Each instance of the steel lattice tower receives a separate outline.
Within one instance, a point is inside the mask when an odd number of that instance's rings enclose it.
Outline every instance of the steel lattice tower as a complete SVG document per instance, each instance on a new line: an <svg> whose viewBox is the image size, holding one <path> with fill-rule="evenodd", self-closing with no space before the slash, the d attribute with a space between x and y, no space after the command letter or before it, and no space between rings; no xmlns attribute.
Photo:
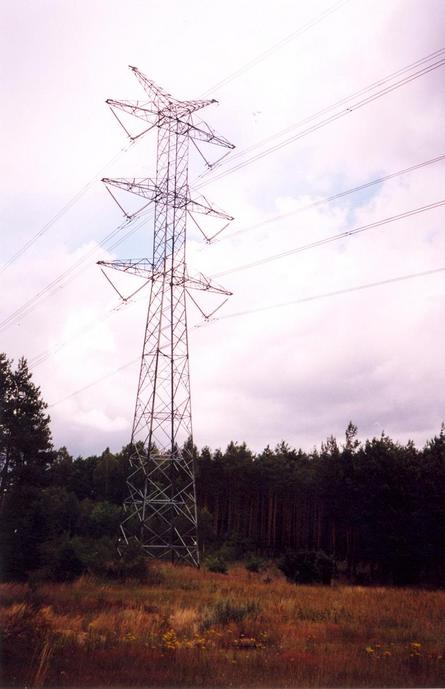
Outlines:
<svg viewBox="0 0 445 689"><path fill-rule="evenodd" d="M187 215L198 213L223 219L227 223L231 217L210 207L205 199L191 200L188 181L189 145L205 142L232 149L233 145L213 132L208 125L193 122L192 114L216 100L179 101L173 98L135 68L131 68L148 96L147 102L106 101L132 140L142 135L132 137L115 112L120 110L143 120L149 124L142 134L157 127L157 163L155 179L103 179L112 194L110 187L125 190L154 202L154 235L152 260L136 259L100 262L101 265L143 277L151 284L131 439L130 474L127 481L129 496L125 503L125 517L120 527L125 543L134 538L139 540L148 556L176 561L180 560L199 565L197 533L197 517L192 435L187 318L187 299L192 289L226 295L231 294L200 274L194 277L188 273L186 258L186 233Z"/></svg>

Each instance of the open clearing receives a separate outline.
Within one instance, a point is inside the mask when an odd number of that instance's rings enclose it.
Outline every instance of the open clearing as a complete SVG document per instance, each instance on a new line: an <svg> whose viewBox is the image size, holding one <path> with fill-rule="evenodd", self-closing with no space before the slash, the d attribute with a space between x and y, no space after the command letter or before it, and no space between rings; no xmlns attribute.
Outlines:
<svg viewBox="0 0 445 689"><path fill-rule="evenodd" d="M186 567L152 564L148 584L111 584L84 577L67 584L1 584L2 687L128 687L132 686L277 687L439 687L445 685L445 591L341 586L296 586L285 581L275 570L256 574L235 566L226 576Z"/></svg>

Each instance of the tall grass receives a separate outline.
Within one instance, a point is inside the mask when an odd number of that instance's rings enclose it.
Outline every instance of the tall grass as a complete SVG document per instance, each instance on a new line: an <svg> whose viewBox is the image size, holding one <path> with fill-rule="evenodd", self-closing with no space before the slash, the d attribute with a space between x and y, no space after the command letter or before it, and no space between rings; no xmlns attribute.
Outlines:
<svg viewBox="0 0 445 689"><path fill-rule="evenodd" d="M0 586L1 599L0 622L3 634L2 687L184 686L233 687L438 687L445 685L445 592L382 588L298 586L287 583L277 572L265 577L235 568L225 575L160 564L150 585L107 584L84 577L71 584L43 584L31 590L26 585L6 584Z"/></svg>

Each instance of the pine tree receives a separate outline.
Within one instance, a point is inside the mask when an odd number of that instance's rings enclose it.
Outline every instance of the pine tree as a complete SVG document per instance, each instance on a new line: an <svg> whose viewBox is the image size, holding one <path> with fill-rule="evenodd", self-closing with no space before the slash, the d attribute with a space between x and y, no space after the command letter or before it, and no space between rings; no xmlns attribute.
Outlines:
<svg viewBox="0 0 445 689"><path fill-rule="evenodd" d="M14 486L18 486L24 483L40 483L40 479L52 458L51 447L50 418L46 412L47 404L43 401L39 387L32 382L32 377L25 359L20 359L15 370L5 354L0 354L0 509L2 509L7 496Z"/></svg>

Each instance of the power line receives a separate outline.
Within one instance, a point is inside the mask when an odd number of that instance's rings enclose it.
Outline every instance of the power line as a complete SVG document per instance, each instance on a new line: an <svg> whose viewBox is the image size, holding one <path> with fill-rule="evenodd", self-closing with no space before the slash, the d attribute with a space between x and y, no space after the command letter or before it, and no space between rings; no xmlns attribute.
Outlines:
<svg viewBox="0 0 445 689"><path fill-rule="evenodd" d="M266 257L255 262L236 267L214 275L213 277L217 277L244 270L297 253L329 243L350 236L361 233L365 231L431 210L441 206L445 205L445 200L441 200L428 205L409 210L390 217L331 236L281 253ZM34 358L35 366L41 365L52 353L60 350L76 337L80 336L84 332L96 326L98 322L94 322L84 328L75 335L62 343L52 352L50 351L44 352ZM102 320L108 317L116 309L112 309Z"/></svg>
<svg viewBox="0 0 445 689"><path fill-rule="evenodd" d="M108 166L112 164L136 142L132 139L128 144L118 151L119 152L100 168L96 173L43 227L18 250L10 257L0 269L0 274L16 261L80 200L96 181L99 176ZM271 55L277 50L304 33L351 0L340 0L316 17L295 31L285 37L255 58L244 65L207 90L203 96L210 92L214 91L235 79L248 70Z"/></svg>
<svg viewBox="0 0 445 689"><path fill-rule="evenodd" d="M214 240L211 244L207 244L204 248L216 245L244 233L272 223L318 206L326 204L357 192L362 191L371 187L385 182L400 176L443 161L445 158L445 153L431 159L415 164L411 166L351 188L309 203L305 205L288 212L279 214L260 222L224 235L219 239Z"/></svg>
<svg viewBox="0 0 445 689"><path fill-rule="evenodd" d="M86 256L84 257L69 269L60 275L42 290L29 300L23 305L0 323L0 331L7 327L18 318L23 316L34 308L37 302L41 300L45 295L55 289L64 278L74 270L94 252L96 251L96 247L92 252L88 252ZM103 246L105 242L109 241L112 235L119 231L124 227L126 223L120 226L103 240L102 241L99 246ZM123 237L110 247L113 248L123 241L127 237ZM423 62L432 56L428 56L419 60L415 64ZM445 49L440 49L431 55L436 55L445 51ZM229 174L232 170L231 169L222 174ZM228 271L233 272L241 268L238 268ZM348 190L348 192L344 192L344 194L348 193L352 193L352 190ZM335 195L329 199L332 200L337 196ZM136 230L133 230L125 236L127 236ZM368 185L362 185L361 189L364 188ZM249 161L244 161L243 165L247 163ZM273 257L266 260L274 260ZM404 68L398 72L402 72L405 68ZM71 279L72 279L76 276L73 275ZM262 155L266 155L264 151ZM249 263L248 267L252 267ZM394 88L394 84L393 86L390 88ZM415 169L414 165L412 169ZM379 183L376 180L375 183Z"/></svg>
<svg viewBox="0 0 445 689"><path fill-rule="evenodd" d="M408 280L440 273L445 271L445 266L436 269L408 274L374 282L359 285L332 291L275 304L255 308L233 313L226 314L218 317L212 318L209 322L217 321L261 312L293 305L306 303L322 299L364 290Z"/></svg>
<svg viewBox="0 0 445 689"><path fill-rule="evenodd" d="M91 249L67 269L60 274L32 297L19 307L7 317L0 322L0 332L4 330L19 318L22 318L34 309L36 305L42 301L45 297L50 295L56 288L64 286L86 268L77 271L90 257L96 253L98 249L104 247L123 229L136 220L140 220L141 216L137 216L137 218L128 219L103 238L99 244ZM143 225L146 219L132 228L115 242L108 247L109 251L113 249L126 239ZM150 211L146 211L145 215Z"/></svg>
<svg viewBox="0 0 445 689"><path fill-rule="evenodd" d="M216 181L292 143L351 113L405 85L445 65L445 57L436 62L423 68L384 88L379 91L360 100L301 131L266 149L216 174L212 175L212 171L208 172L209 179L205 178L196 188L200 188ZM329 110L343 102L351 100L358 94L354 94L322 110L289 127L254 144L245 150L224 159L220 166L214 166L215 170L229 164L238 158L243 156L247 153L260 147L266 143L281 137L293 129L317 118L320 114ZM445 53L445 48L435 52ZM375 87L368 87L365 91L371 90ZM422 60L432 59L429 57Z"/></svg>
<svg viewBox="0 0 445 689"><path fill-rule="evenodd" d="M406 211L399 214L382 219L378 221L333 235L320 240L303 245L290 250L262 258L255 262L242 265L216 274L211 277L219 277L236 272L240 272L287 256L314 248L335 241L367 231L371 229L391 223L445 205L445 200L441 200L428 205ZM48 359L50 355L57 352L71 342L71 341L97 325L98 321L96 320L83 328L74 335L63 342L53 350L48 350L41 353L32 359L30 363L31 367L36 367ZM114 306L100 321L100 322L110 316L116 309Z"/></svg>
<svg viewBox="0 0 445 689"><path fill-rule="evenodd" d="M403 74L434 60L438 58L445 53L445 48L441 48L429 54L410 63L366 86L344 97L288 126L276 133L268 136L242 150L238 150L232 153L229 158L224 159L217 167L223 166L268 142L280 137L300 126L316 119L337 107L344 104L353 99L363 95L384 85ZM212 169L216 169L216 164ZM210 175L210 172L205 173Z"/></svg>
<svg viewBox="0 0 445 689"><path fill-rule="evenodd" d="M72 335L58 344L54 348L43 351L29 360L29 367L33 370L48 360L50 356L57 353L70 344L76 339L86 333L92 330L115 314L116 312L120 310L121 304L114 304L111 308L107 310L101 318L95 318L78 330ZM136 293L134 292L129 298L124 300L125 307L130 303L138 303L141 299L130 301L131 297ZM149 281L147 281L135 291L138 292L149 284Z"/></svg>
<svg viewBox="0 0 445 689"><path fill-rule="evenodd" d="M105 380L110 377L134 364L139 361L139 357L132 360L123 365L112 372L107 374L85 386L80 389L75 391L64 398L52 404L48 405L48 408L52 408L90 388Z"/></svg>
<svg viewBox="0 0 445 689"><path fill-rule="evenodd" d="M22 309L26 309L24 310L27 311L33 306L35 300L40 298L49 290L53 289L53 287L59 283L62 277L61 275L40 292L18 309L6 319L0 323L0 331L6 327L18 317L22 315ZM258 154L249 160L242 162L230 169L225 171L221 172L219 176L215 177L211 180L212 182L221 177L231 173L255 160L259 157L263 157L274 150L277 150L291 141L304 135L304 132L300 132L300 133L292 137L286 141L282 142L271 149ZM440 53L445 52L445 48L419 60L415 64L423 62ZM333 116L328 120L336 119L341 116L342 116L351 110L351 107L346 110ZM437 68L445 63L445 59L438 63L435 67L434 65L427 68L430 71ZM365 101L369 103L369 98L359 104L355 104L354 109L363 105ZM407 78L411 80L414 78L418 78L421 74L413 75ZM371 100L381 96L382 93L372 95ZM391 90L400 86L400 84L396 84L388 88ZM204 185L210 183L205 181L198 185L198 189L199 188ZM318 128L324 124L319 122L314 129ZM404 68L398 72L400 72L409 68ZM425 70L422 70L422 74L423 74ZM388 92L387 88L384 92ZM404 79L404 84L406 81ZM311 128L312 131L314 128ZM99 245L102 246L102 243Z"/></svg>
<svg viewBox="0 0 445 689"><path fill-rule="evenodd" d="M134 142L132 139L128 144L118 151L105 165L101 167L93 178L85 185L29 240L14 254L6 262L0 269L0 274L17 260L64 215L77 203L97 180L97 178L107 166L116 161L121 154L127 151ZM398 75L443 53L445 49L440 49L406 67L402 68L381 80L349 96L285 129L232 156L228 161L229 162L262 145L268 141L281 136L292 129L316 117L338 105ZM213 86L213 90L235 78L255 64L264 59L270 54L283 45L307 30L338 9L349 0L342 0L329 8L318 17L283 39L249 63ZM227 174L255 161L259 157L255 157L212 178L212 182ZM280 148L303 135L304 133L300 134L277 146ZM278 149L274 147L268 151L258 154L261 157ZM316 130L328 122L317 124ZM203 186L210 182L204 182L196 188Z"/></svg>
<svg viewBox="0 0 445 689"><path fill-rule="evenodd" d="M215 84L202 94L203 97L208 95L221 88L261 62L293 40L305 33L351 0L341 0L328 8L319 15L306 23L295 31L289 34L248 62Z"/></svg>
<svg viewBox="0 0 445 689"><path fill-rule="evenodd" d="M127 151L135 141L131 140L126 146L121 149L104 165L96 173L44 226L13 255L6 262L0 269L0 273L4 271L22 255L62 217L75 205L96 181L98 176L111 164L117 160L121 154ZM383 79L349 96L285 129L244 150L232 155L228 162L232 161L268 141L283 135L292 129L316 117L334 107L362 93L383 83L391 78L442 54L445 49L440 49L429 55L420 59L406 67L402 68ZM224 79L213 87L213 90L235 78L244 71L265 58L275 50L307 30L338 9L349 0L342 0L329 8L318 17L305 25L300 29L286 37L246 65Z"/></svg>
<svg viewBox="0 0 445 689"><path fill-rule="evenodd" d="M261 262L265 262L271 260L275 260L280 257L294 253L313 246L317 246L328 241L334 241L334 238L336 239L354 234L360 231L365 231L365 229L371 229L371 227L376 227L387 222L391 222L413 214L422 212L438 206L443 205L445 201L442 201L432 205L423 207L419 209L415 209L406 213L386 219L377 223L374 223L370 225L343 233L334 237L334 236L321 241L313 243L304 247L299 247L296 249L271 257L262 260ZM385 94L414 79L439 67L445 62L443 59L442 61L422 70L416 74L411 75L397 84L391 86L379 93L372 96L365 100L361 103L357 104L352 108L348 108L347 112L351 111L378 97ZM327 294L322 295L318 295L314 297L309 297L299 301L304 301L312 300L316 298L324 298L327 296L332 296L350 291L372 287L381 284L386 284L390 282L398 281L404 279L408 279L411 277L418 277L422 275L426 275L434 272L438 272L445 269L440 268L434 271L428 271L424 273L414 274L410 276L403 276L386 281L381 281L377 283L372 283L368 285L362 285L355 288L350 288ZM394 173L378 180L375 180L371 182L356 188L353 190L348 190L332 197L326 200L322 200L310 205L316 205L323 202L328 202L328 200L333 200L349 193L363 189L374 184L380 183L398 174L402 174L413 169L417 169L417 166L413 166L412 168L408 168L407 170ZM294 140L303 134L301 133L296 136L292 137L286 141L279 144L269 151L262 152L259 156L262 157L270 152L290 143L291 140ZM249 264L243 267L238 267L225 273L221 273L218 275L225 274L243 269L252 267L255 264ZM103 377L98 381L87 386L67 397L70 397L77 394L83 390L88 388L104 379L108 377L108 375ZM132 361L119 368L116 372L125 368L135 362ZM234 317L242 314L229 314L222 318L229 317ZM428 161L424 164L428 164L431 162L436 162L444 156L442 156L432 161ZM248 161L244 161L241 165L242 166L254 161L252 160ZM335 119L342 115L339 113L329 120ZM280 132L278 135L274 135L274 137L269 137L272 138L278 136L282 136L284 132ZM222 174L229 174L229 173L235 169L233 168ZM272 306L267 307L262 307L260 310L268 308L275 308ZM286 304L279 304L281 305L276 305L276 307L283 306ZM322 125L322 123L318 123L317 128ZM423 164L419 164L419 167L423 166ZM55 404L57 404L64 400L61 400ZM424 61L428 58L424 58L423 61ZM254 158L257 159L258 155ZM270 220L264 222L270 222ZM297 300L297 302L293 303L299 303ZM338 3L341 5L342 3ZM238 169L238 165L236 169ZM255 265L259 263L257 262Z"/></svg>
<svg viewBox="0 0 445 689"><path fill-rule="evenodd" d="M210 320L207 325L220 320L244 316L268 310L290 306L352 293L409 280L441 273L445 271L445 266L425 271L406 274L383 280L367 283L346 288L318 294L289 301L255 308L239 312L224 315ZM115 375L122 370L139 361L139 357L132 360L85 386L73 392L56 402L49 405L48 408L52 408L90 388ZM201 325L194 327L202 327L202 323Z"/></svg>
<svg viewBox="0 0 445 689"><path fill-rule="evenodd" d="M100 318L95 318L68 338L61 342L52 349L46 350L35 356L28 362L30 368L34 370L48 359L52 355L56 354L73 341L82 335L88 332L109 318L117 310L113 308L108 311Z"/></svg>
<svg viewBox="0 0 445 689"><path fill-rule="evenodd" d="M129 149L133 142L132 141L117 152L106 164L102 166L90 180L42 227L42 228L8 259L4 265L0 269L0 274L2 273L17 260L55 224L59 220L74 206L75 206L97 180L97 179L106 168L114 162L124 153Z"/></svg>
<svg viewBox="0 0 445 689"><path fill-rule="evenodd" d="M215 274L211 277L218 278L230 274L259 266L298 253L317 247L379 227L387 224L393 222L422 213L445 205L445 199L407 211L398 214L390 217L349 230L312 242L294 248L277 254L271 255L250 263L241 265Z"/></svg>

